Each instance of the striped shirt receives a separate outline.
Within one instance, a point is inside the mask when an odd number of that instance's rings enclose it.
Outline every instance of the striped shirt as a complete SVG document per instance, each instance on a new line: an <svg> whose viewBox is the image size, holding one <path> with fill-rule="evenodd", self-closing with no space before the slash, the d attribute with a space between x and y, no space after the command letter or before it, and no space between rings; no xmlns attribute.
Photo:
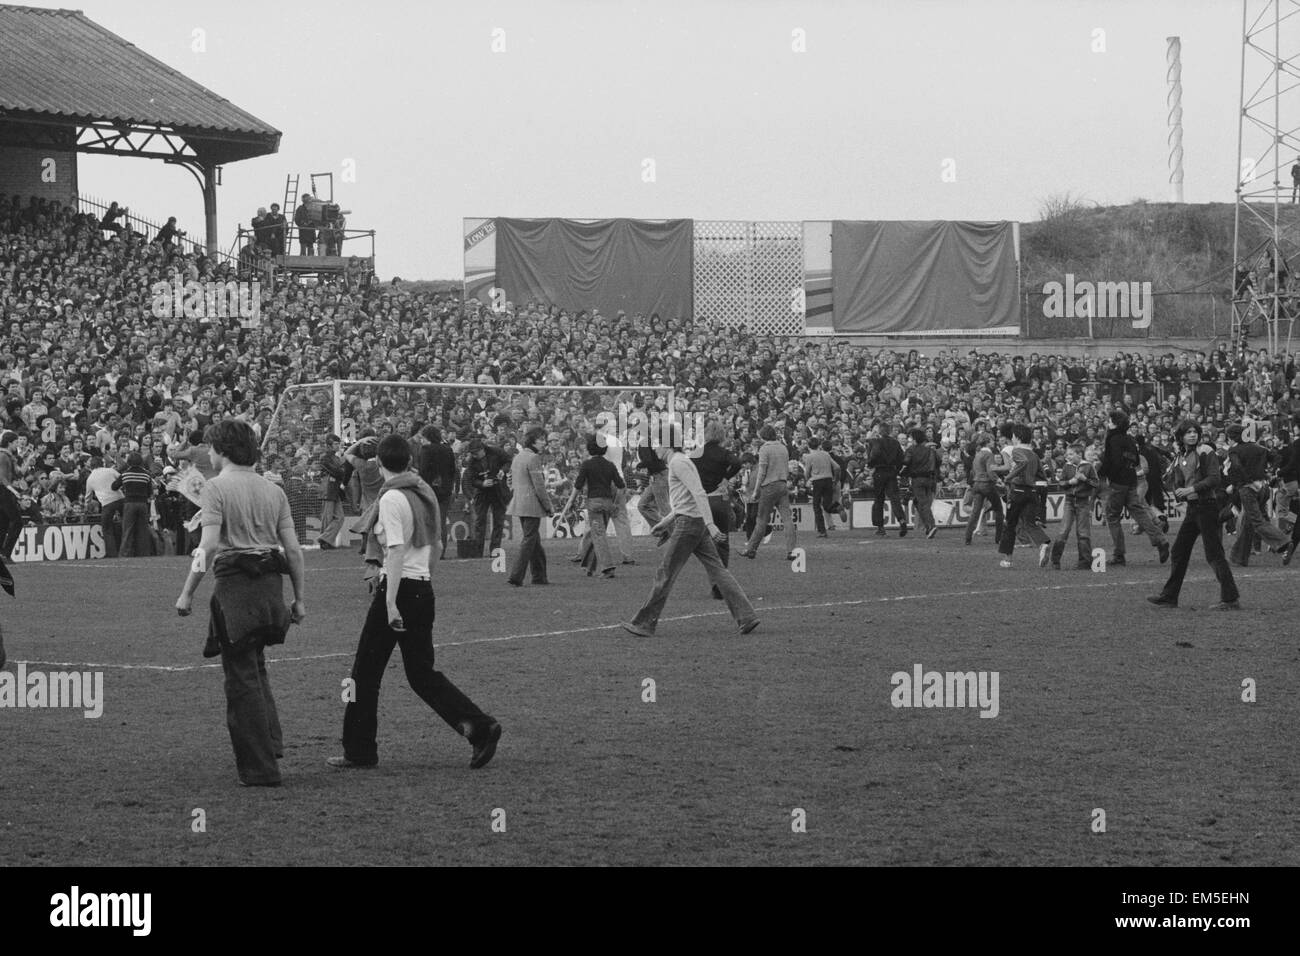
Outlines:
<svg viewBox="0 0 1300 956"><path fill-rule="evenodd" d="M146 502L151 499L154 487L153 479L150 473L142 469L127 469L113 482L112 489L122 491L127 501Z"/></svg>

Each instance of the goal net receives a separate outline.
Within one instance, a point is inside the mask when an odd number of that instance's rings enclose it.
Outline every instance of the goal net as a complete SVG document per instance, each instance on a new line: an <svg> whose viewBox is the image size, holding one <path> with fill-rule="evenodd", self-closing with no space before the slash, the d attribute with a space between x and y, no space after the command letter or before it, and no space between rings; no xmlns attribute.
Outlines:
<svg viewBox="0 0 1300 956"><path fill-rule="evenodd" d="M282 395L262 438L262 470L286 490L300 541L313 545L320 533L324 478L321 462L328 435L339 435L342 451L368 431L380 436L393 432L411 439L424 425L437 425L456 455L457 479L449 507L451 537L446 556L488 557L494 534L490 512L482 543L477 540L471 490L460 481L469 459L468 444L476 438L512 457L527 427L540 424L547 432L537 448L542 451L547 485L558 510L568 497L576 471L584 456L586 437L594 432L622 447L619 461L629 490L628 514L633 535L648 531L635 507L645 476L637 467L637 446L651 445L673 419L679 422L689 443L701 440L693 416L683 416L672 386L554 386L336 380L288 386ZM580 536L586 529L580 511L576 521L556 516L544 525L544 537ZM345 495L344 512L348 519L360 513L358 482L354 476ZM502 541L511 541L516 531L508 520L503 522ZM346 530L340 543L354 537Z"/></svg>

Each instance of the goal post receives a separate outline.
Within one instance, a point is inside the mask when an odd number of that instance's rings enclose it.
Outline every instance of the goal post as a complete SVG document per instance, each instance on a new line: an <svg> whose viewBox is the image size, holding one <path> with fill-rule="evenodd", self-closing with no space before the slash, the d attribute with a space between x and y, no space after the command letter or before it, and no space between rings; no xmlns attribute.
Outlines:
<svg viewBox="0 0 1300 956"><path fill-rule="evenodd" d="M280 479L287 493L302 542L313 543L320 529L322 475L320 465L328 435L338 435L345 449L368 428L380 435L394 432L411 439L425 424L437 425L457 455L457 480L468 462L467 441L474 436L513 455L525 427L541 424L547 434L542 445L548 487L559 507L571 488L586 436L593 433L615 437L624 444L621 467L629 481L629 492L635 493L638 448L656 444L673 421L679 424L688 448L702 443L703 418L678 407L677 390L674 385L551 385L339 379L287 386L262 436L263 470ZM473 537L473 518L468 496L458 486L448 508L456 538ZM556 518L542 532L549 538L583 533L583 526L562 525ZM646 531L631 502L628 519L636 534ZM357 510L355 497L344 505L346 515ZM513 538L514 528L505 528L506 537Z"/></svg>

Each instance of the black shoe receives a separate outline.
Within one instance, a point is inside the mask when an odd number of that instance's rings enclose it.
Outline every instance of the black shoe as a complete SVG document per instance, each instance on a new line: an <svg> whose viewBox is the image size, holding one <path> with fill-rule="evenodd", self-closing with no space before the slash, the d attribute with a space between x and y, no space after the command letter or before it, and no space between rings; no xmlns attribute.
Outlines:
<svg viewBox="0 0 1300 956"><path fill-rule="evenodd" d="M759 626L760 621L759 619L755 619L745 624L740 626L740 632L743 636L749 634Z"/></svg>
<svg viewBox="0 0 1300 956"><path fill-rule="evenodd" d="M1091 570L1091 563L1082 561L1076 564L1075 569L1078 570Z"/></svg>
<svg viewBox="0 0 1300 956"><path fill-rule="evenodd" d="M601 579L615 579L615 568L608 568L601 572Z"/></svg>
<svg viewBox="0 0 1300 956"><path fill-rule="evenodd" d="M878 528L875 533L877 537L882 537L886 536L886 531L882 528Z"/></svg>
<svg viewBox="0 0 1300 956"><path fill-rule="evenodd" d="M636 565L637 562L633 559L625 559L620 562L624 565Z"/></svg>
<svg viewBox="0 0 1300 956"><path fill-rule="evenodd" d="M925 535L927 539L933 539L937 533L937 526L933 526L928 530Z"/></svg>
<svg viewBox="0 0 1300 956"><path fill-rule="evenodd" d="M495 754L502 731L501 725L497 721L492 721L481 733L480 740L476 743L471 739L474 747L470 764L470 769L479 769L486 765Z"/></svg>
<svg viewBox="0 0 1300 956"><path fill-rule="evenodd" d="M965 540L965 545L969 546L973 543L971 537L967 537Z"/></svg>
<svg viewBox="0 0 1300 956"><path fill-rule="evenodd" d="M1296 550L1296 543L1292 541L1292 544L1288 547L1283 556L1282 565L1286 566L1290 564ZM2 666L3 659L2 648L0 648L0 666Z"/></svg>
<svg viewBox="0 0 1300 956"><path fill-rule="evenodd" d="M517 588L523 586L522 582L513 581L508 579L508 583L512 586Z"/></svg>
<svg viewBox="0 0 1300 956"><path fill-rule="evenodd" d="M334 768L343 769L360 769L371 768L377 765L377 760L373 762L362 762L354 761L344 756L334 756L326 759L327 765Z"/></svg>
<svg viewBox="0 0 1300 956"><path fill-rule="evenodd" d="M1167 563L1169 559L1171 549L1169 544L1166 542L1158 546L1159 562L1161 564Z"/></svg>
<svg viewBox="0 0 1300 956"><path fill-rule="evenodd" d="M1162 608L1177 608L1178 604L1177 600L1171 600L1166 598L1162 595L1156 595L1147 597L1148 602Z"/></svg>
<svg viewBox="0 0 1300 956"><path fill-rule="evenodd" d="M1220 611L1238 611L1242 609L1239 601L1231 601L1227 602L1220 602L1212 605L1211 610Z"/></svg>
<svg viewBox="0 0 1300 956"><path fill-rule="evenodd" d="M822 532L818 532L816 536L819 538L828 538L827 532L823 531Z"/></svg>
<svg viewBox="0 0 1300 956"><path fill-rule="evenodd" d="M723 600L723 596L717 587L713 587L711 590L711 598L717 600Z"/></svg>
<svg viewBox="0 0 1300 956"><path fill-rule="evenodd" d="M1123 556L1113 556L1110 562L1109 562L1111 566L1126 566L1126 558Z"/></svg>
<svg viewBox="0 0 1300 956"><path fill-rule="evenodd" d="M909 526L904 525L900 527L899 535L900 539L905 538L909 530Z"/></svg>

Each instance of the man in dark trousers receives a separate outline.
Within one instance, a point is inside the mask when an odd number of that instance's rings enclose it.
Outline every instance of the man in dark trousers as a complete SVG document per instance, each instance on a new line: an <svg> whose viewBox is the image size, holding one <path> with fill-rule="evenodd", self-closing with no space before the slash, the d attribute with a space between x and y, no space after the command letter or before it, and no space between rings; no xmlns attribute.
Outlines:
<svg viewBox="0 0 1300 956"><path fill-rule="evenodd" d="M905 537L908 532L907 513L901 502L899 494L898 475L904 463L904 454L901 444L885 429L878 424L873 424L870 435L867 464L873 471L872 483L874 498L872 509L872 520L877 536L885 536L884 504L887 497L890 503L893 515L899 523L899 538Z"/></svg>
<svg viewBox="0 0 1300 956"><path fill-rule="evenodd" d="M432 488L439 504L441 519L440 556L445 553L450 519L450 500L456 482L457 470L455 455L451 447L444 442L440 428L435 425L427 425L420 431L425 442L418 455L417 466L420 477Z"/></svg>
<svg viewBox="0 0 1300 956"><path fill-rule="evenodd" d="M1228 427L1230 474L1233 483L1225 489L1229 495L1236 489L1242 505L1242 519L1234 546L1229 556L1232 563L1242 567L1247 567L1256 537L1274 553L1283 553L1289 549L1290 537L1267 520L1263 511L1263 501L1268 492L1267 467L1270 453L1256 442L1243 440L1244 428L1238 423Z"/></svg>
<svg viewBox="0 0 1300 956"><path fill-rule="evenodd" d="M321 459L322 478L321 483L322 511L320 519L321 530L317 543L322 550L331 550L337 547L337 539L344 522L343 497L345 493L346 466L339 454L340 437L332 434L327 437L325 451Z"/></svg>
<svg viewBox="0 0 1300 956"><path fill-rule="evenodd" d="M505 495L505 476L510 466L510 459L502 448L484 443L480 438L471 439L468 447L469 461L465 471L465 479L471 492L474 514L473 547L478 557L483 557L483 547L489 513L492 520L492 528L489 551L489 555L500 547L503 535L506 512Z"/></svg>
<svg viewBox="0 0 1300 956"><path fill-rule="evenodd" d="M899 475L909 477L913 501L916 507L919 521L926 538L933 538L938 530L933 516L932 505L935 498L941 458L936 448L926 442L926 435L922 429L916 428L909 432L910 443L904 454L904 463Z"/></svg>
<svg viewBox="0 0 1300 956"><path fill-rule="evenodd" d="M1201 443L1202 432L1199 425L1189 420L1180 424L1175 436L1180 449L1173 468L1172 482L1176 499L1187 503L1187 511L1172 549L1173 561L1169 578L1160 593L1146 599L1157 607L1174 608L1178 606L1181 588L1196 538L1202 537L1206 559L1213 569L1220 587L1220 602L1211 609L1225 611L1240 610L1239 595L1229 564L1223 552L1219 514L1218 492L1222 481L1219 461L1212 447Z"/></svg>
<svg viewBox="0 0 1300 956"><path fill-rule="evenodd" d="M838 487L842 466L822 445L821 439L815 436L808 440L809 451L802 457L802 463L811 486L811 494L817 537L827 537L828 524L825 514L840 517L840 507Z"/></svg>
<svg viewBox="0 0 1300 956"><path fill-rule="evenodd" d="M1140 454L1136 441L1129 435L1130 419L1126 412L1117 410L1110 413L1111 427L1106 436L1098 475L1110 482L1106 503L1106 517L1113 543L1111 565L1126 565L1124 536L1121 517L1125 509L1158 550L1160 563L1168 562L1171 547L1138 492L1137 470Z"/></svg>
<svg viewBox="0 0 1300 956"><path fill-rule="evenodd" d="M435 615L435 597L431 582L433 546L440 532L437 500L429 486L410 470L411 452L407 439L391 433L379 441L377 458L384 480L379 497L359 522L383 552L383 566L358 644L351 676L355 698L346 704L342 739L344 755L328 758L327 763L336 768L372 767L378 763L377 718L380 684L394 647L400 645L408 685L446 722L472 745L471 768L480 768L493 758L501 733L501 724L483 712L436 668L432 632Z"/></svg>
<svg viewBox="0 0 1300 956"><path fill-rule="evenodd" d="M211 458L221 472L203 486L201 515L202 535L196 557L176 606L179 616L188 616L192 611L194 593L209 566L216 577L205 657L221 654L227 702L227 721L241 786L278 786L282 781L276 761L283 756L283 737L265 666L264 646L282 643L290 624L305 620L303 560L285 491L253 470L259 454L257 439L248 423L227 419L206 429L205 439L211 446ZM281 576L289 574L295 596L291 607L285 607Z"/></svg>

